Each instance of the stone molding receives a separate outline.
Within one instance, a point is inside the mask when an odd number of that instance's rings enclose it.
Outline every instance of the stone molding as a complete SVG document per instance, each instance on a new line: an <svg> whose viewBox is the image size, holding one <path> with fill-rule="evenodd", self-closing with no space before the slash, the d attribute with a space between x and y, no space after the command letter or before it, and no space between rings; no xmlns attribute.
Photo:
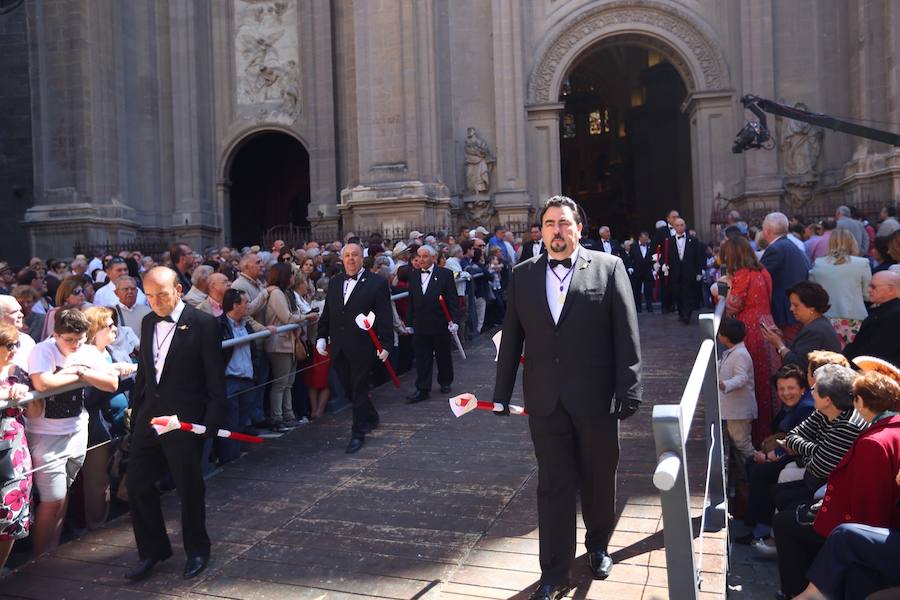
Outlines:
<svg viewBox="0 0 900 600"><path fill-rule="evenodd" d="M724 56L713 41L714 35L700 19L673 5L655 0L619 0L605 3L597 7L573 15L557 29L560 33L539 53L528 86L528 105L557 102L559 84L567 68L587 45L609 38L610 43L630 43L653 48L662 53L683 76L689 93L730 88L728 68Z"/></svg>

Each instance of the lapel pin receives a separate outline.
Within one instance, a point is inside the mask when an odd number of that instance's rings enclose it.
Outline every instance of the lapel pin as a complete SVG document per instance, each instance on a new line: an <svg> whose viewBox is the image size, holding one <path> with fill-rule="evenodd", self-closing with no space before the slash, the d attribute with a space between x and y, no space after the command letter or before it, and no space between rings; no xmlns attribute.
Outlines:
<svg viewBox="0 0 900 600"><path fill-rule="evenodd" d="M189 328L189 326L185 324L178 327L179 330L183 331L187 331Z"/></svg>

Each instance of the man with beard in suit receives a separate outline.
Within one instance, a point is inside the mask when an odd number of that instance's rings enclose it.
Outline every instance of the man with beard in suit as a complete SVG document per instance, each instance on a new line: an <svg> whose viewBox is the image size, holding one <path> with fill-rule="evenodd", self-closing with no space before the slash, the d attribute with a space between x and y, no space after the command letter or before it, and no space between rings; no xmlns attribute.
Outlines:
<svg viewBox="0 0 900 600"><path fill-rule="evenodd" d="M521 251L519 262L524 262L524 261L539 255L546 251L543 242L541 234L541 228L539 224L535 224L531 226L530 233L531 238L530 241L523 241Z"/></svg>
<svg viewBox="0 0 900 600"><path fill-rule="evenodd" d="M457 332L460 316L458 296L452 271L435 265L436 251L426 244L417 250L418 268L410 274L409 283L410 301L408 305L407 322L413 329L413 342L417 373L415 392L406 398L410 404L428 399L432 383L432 366L437 361L437 378L442 394L449 393L453 377L453 365L451 355L451 333ZM451 317L449 324L438 299L443 296Z"/></svg>
<svg viewBox="0 0 900 600"><path fill-rule="evenodd" d="M145 316L142 322L139 367L130 400L133 417L133 434L130 448L127 484L132 523L141 563L125 575L128 580L136 581L146 578L158 563L171 557L172 551L161 508L157 482L168 469L174 480L181 504L183 543L188 558L184 570L184 578L192 578L204 570L209 560L211 545L205 522L205 490L201 462L204 437L188 431L173 431L160 436L151 428L151 418L159 416L176 415L180 421L207 425L207 437L214 437L225 416L225 378L219 325L216 319L183 303L178 273L167 267L156 267L147 272L143 280L145 292L153 312Z"/></svg>
<svg viewBox="0 0 900 600"><path fill-rule="evenodd" d="M374 312L375 316L374 330L383 347L393 345L392 318L389 284L383 277L363 270L363 249L358 243L349 243L341 249L341 260L345 271L331 279L321 317L318 323L316 350L323 356L330 354L327 345L330 337L332 362L342 386L353 407L351 438L345 453L355 453L363 446L366 434L378 426L380 419L369 395L368 384L374 355L383 362L388 359L388 350L377 352L367 332L357 326L355 320L358 315Z"/></svg>
<svg viewBox="0 0 900 600"><path fill-rule="evenodd" d="M638 242L632 245L630 255L633 272L631 277L635 304L638 312L642 311L640 298L644 297L647 313L653 312L652 306L655 283L653 272L653 250L651 249L649 233L645 231L640 233Z"/></svg>
<svg viewBox="0 0 900 600"><path fill-rule="evenodd" d="M608 578L612 565L607 546L615 524L615 481L619 453L618 420L634 414L640 403L640 355L638 326L629 278L621 258L583 248L579 243L583 223L576 203L568 197L555 196L546 201L540 215L543 237L548 253L519 264L511 276L493 399L506 407L496 414L506 416L524 346L524 397L539 474L537 497L540 547L541 579L530 600L557 600L569 592L569 571L576 548L576 490L580 489L582 513L587 531L585 540L591 572L596 579Z"/></svg>
<svg viewBox="0 0 900 600"><path fill-rule="evenodd" d="M675 235L669 240L669 274L670 286L678 311L680 321L685 324L689 324L692 312L697 308L699 296L699 283L702 277L702 270L705 263L705 251L702 244L694 237L687 233L685 221L678 217L675 221Z"/></svg>

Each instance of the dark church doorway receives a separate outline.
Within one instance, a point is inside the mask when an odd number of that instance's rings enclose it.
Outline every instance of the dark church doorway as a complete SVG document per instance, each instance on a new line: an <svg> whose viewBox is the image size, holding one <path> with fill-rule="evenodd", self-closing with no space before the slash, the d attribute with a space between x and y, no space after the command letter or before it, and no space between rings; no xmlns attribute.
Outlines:
<svg viewBox="0 0 900 600"><path fill-rule="evenodd" d="M301 142L284 132L265 131L247 136L234 151L228 172L230 182L231 244L237 247L259 244L266 230L277 225L308 225L307 214L310 197L310 177L309 154Z"/></svg>
<svg viewBox="0 0 900 600"><path fill-rule="evenodd" d="M673 65L657 52L640 46L604 44L590 51L575 64L564 80L559 98L565 105L560 121L561 179L563 193L577 201L587 214L591 237L596 238L598 226L609 225L616 239L623 240L649 229L672 208L688 215L692 214L692 176L689 120L680 108L687 94L684 81Z"/></svg>

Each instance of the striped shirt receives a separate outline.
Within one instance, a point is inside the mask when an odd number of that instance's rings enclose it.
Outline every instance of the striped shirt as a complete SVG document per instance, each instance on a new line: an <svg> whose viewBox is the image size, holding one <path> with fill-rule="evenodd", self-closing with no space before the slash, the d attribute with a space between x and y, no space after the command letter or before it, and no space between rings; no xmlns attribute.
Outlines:
<svg viewBox="0 0 900 600"><path fill-rule="evenodd" d="M806 467L808 473L822 479L826 479L848 451L862 431L869 425L853 408L844 411L833 421L829 421L823 413L815 411L805 420L791 430L786 437L785 446L801 457L801 461Z"/></svg>

